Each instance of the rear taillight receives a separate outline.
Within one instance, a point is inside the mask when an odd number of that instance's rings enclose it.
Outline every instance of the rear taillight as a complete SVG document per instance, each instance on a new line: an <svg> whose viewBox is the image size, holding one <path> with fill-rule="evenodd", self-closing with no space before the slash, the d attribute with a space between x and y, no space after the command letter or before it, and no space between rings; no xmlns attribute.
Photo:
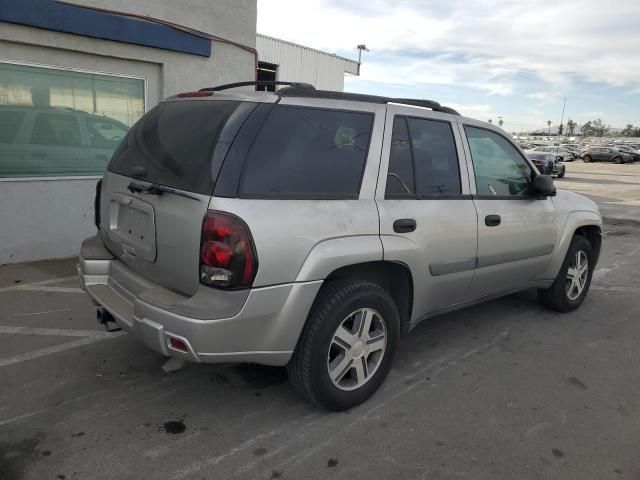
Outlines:
<svg viewBox="0 0 640 480"><path fill-rule="evenodd" d="M251 233L246 223L236 216L229 213L214 211L208 211L203 220L202 227L200 253L200 282L208 286L233 289L246 288L251 286L256 275L258 266L257 256Z"/></svg>
<svg viewBox="0 0 640 480"><path fill-rule="evenodd" d="M102 178L96 183L96 191L94 201L94 223L98 230L100 230L100 220L101 222L100 213L100 200L101 194Z"/></svg>

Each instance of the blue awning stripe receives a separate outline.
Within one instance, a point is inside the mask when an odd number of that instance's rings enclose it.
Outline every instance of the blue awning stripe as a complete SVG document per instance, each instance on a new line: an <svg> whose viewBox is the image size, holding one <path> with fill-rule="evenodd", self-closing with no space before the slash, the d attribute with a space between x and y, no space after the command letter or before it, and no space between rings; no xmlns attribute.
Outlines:
<svg viewBox="0 0 640 480"><path fill-rule="evenodd" d="M171 26L108 12L97 11L79 6L62 3L51 0L0 0L0 21L107 40L139 45L207 57L211 56L211 39L178 29Z"/></svg>

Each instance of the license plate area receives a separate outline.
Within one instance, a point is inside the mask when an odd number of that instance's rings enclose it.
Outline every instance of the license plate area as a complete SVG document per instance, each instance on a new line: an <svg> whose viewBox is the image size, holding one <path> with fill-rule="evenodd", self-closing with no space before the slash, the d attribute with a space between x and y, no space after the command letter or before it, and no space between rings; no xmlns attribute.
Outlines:
<svg viewBox="0 0 640 480"><path fill-rule="evenodd" d="M110 240L120 245L123 251L122 255L142 259L149 262L154 262L156 258L155 216L153 206L149 203L125 194L112 194L109 207L110 217L110 225L109 236Z"/></svg>

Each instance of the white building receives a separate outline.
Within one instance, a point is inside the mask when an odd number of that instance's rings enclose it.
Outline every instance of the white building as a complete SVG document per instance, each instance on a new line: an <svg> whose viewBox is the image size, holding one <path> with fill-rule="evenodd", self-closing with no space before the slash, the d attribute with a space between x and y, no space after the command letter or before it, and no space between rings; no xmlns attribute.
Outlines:
<svg viewBox="0 0 640 480"><path fill-rule="evenodd" d="M303 82L314 85L317 89L342 91L344 87L344 74L359 75L358 62L335 55L279 39L258 34L256 44L260 61L258 69L259 79L268 80L277 80Z"/></svg>
<svg viewBox="0 0 640 480"><path fill-rule="evenodd" d="M342 90L345 73L357 74L357 62L261 35L257 36L258 52L256 48L256 0L73 0L62 2L51 0L0 0L0 264L76 255L82 240L95 232L93 206L95 187L120 140L133 123L162 99L180 92L256 78L256 66L260 65L259 76L312 83L318 88Z"/></svg>

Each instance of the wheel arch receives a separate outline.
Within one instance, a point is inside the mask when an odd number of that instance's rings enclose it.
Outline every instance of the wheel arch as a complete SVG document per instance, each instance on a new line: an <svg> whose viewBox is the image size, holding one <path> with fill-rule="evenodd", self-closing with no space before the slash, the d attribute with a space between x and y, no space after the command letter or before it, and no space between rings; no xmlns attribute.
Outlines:
<svg viewBox="0 0 640 480"><path fill-rule="evenodd" d="M602 237L602 218L598 213L591 211L572 211L568 216L564 228L559 236L549 267L542 278L550 280L555 279L562 265L572 240L575 235L581 235L588 239L592 245L596 254L596 263L600 253Z"/></svg>
<svg viewBox="0 0 640 480"><path fill-rule="evenodd" d="M371 282L379 286L389 293L396 304L400 317L402 333L408 333L413 305L413 278L410 270L407 265L399 262L385 261L379 260L343 266L334 270L325 278L321 290L336 281L347 280Z"/></svg>

